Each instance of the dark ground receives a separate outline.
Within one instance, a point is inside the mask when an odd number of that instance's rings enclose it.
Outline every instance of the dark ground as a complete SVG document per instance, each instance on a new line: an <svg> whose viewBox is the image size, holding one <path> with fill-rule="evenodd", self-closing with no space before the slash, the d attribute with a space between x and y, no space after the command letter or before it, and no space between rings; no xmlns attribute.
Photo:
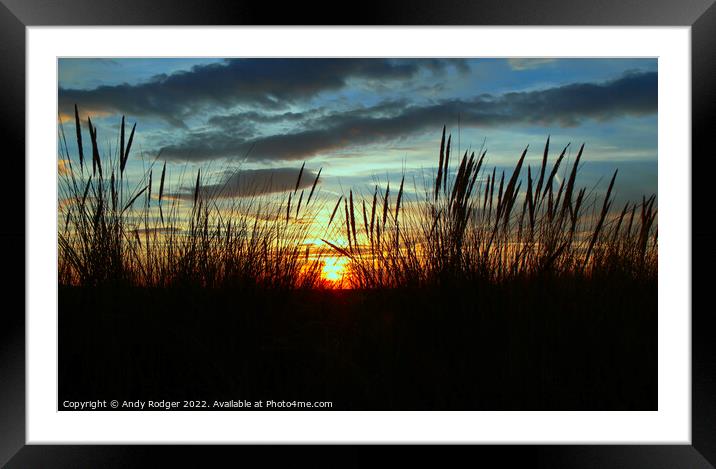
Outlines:
<svg viewBox="0 0 716 469"><path fill-rule="evenodd" d="M333 401L333 410L657 410L657 282L643 283L630 280L603 282L565 279L456 290L259 292L221 291L202 289L164 289L59 287L59 404L66 400L205 400L210 407L215 400Z"/></svg>

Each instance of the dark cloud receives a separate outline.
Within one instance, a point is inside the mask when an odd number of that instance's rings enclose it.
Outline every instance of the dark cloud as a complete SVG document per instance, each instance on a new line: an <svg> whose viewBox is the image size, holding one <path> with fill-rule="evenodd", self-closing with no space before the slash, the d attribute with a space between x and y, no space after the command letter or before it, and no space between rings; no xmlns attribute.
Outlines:
<svg viewBox="0 0 716 469"><path fill-rule="evenodd" d="M170 159L194 161L237 156L248 154L249 158L259 160L295 160L350 147L394 141L425 130L438 130L445 123L454 122L459 114L462 126L489 127L505 125L575 126L588 119L603 121L625 116L641 116L655 113L657 109L657 74L653 72L630 72L615 80L602 83L577 83L536 91L507 93L499 96L483 95L467 100L448 100L429 105L413 106L398 101L385 103L372 107L322 115L311 120L309 125L296 132L251 138L245 135L227 132L223 129L192 133L179 143L162 148L162 155ZM250 121L249 116L243 115L243 119Z"/></svg>
<svg viewBox="0 0 716 469"><path fill-rule="evenodd" d="M293 191L296 187L301 167L293 168L283 167L279 168L244 170L228 173L219 184L208 184L200 186L200 194L207 196L221 198L249 197L289 191ZM299 190L311 187L316 177L316 172L304 168L298 188ZM194 188L188 188L178 193L171 194L167 197L192 200L194 196Z"/></svg>
<svg viewBox="0 0 716 469"><path fill-rule="evenodd" d="M346 111L336 112L323 107L311 109L301 112L268 113L253 111L240 112L226 115L216 115L209 118L207 123L218 130L234 132L241 132L243 137L248 129L255 129L257 124L301 124L305 126L315 126L320 127L331 126L336 119L353 119L361 117L385 117L399 115L408 105L407 100L388 100L369 107L359 106Z"/></svg>
<svg viewBox="0 0 716 469"><path fill-rule="evenodd" d="M316 58L258 59L228 59L220 63L193 66L190 70L155 76L149 82L133 85L102 86L89 90L59 88L59 109L62 114L71 115L75 104L88 113L116 113L134 116L152 116L159 117L177 126L182 126L185 118L203 106L227 108L237 105L259 106L263 109L284 109L291 104L311 98L324 91L341 89L352 79L362 79L382 83L412 78L425 69L435 73L443 71L451 65L462 71L469 67L463 60L423 59L364 59Z"/></svg>

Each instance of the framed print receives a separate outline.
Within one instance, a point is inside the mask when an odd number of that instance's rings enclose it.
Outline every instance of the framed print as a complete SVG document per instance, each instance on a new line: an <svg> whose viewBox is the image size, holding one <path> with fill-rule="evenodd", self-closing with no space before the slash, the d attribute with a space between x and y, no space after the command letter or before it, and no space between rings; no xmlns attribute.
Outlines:
<svg viewBox="0 0 716 469"><path fill-rule="evenodd" d="M3 460L11 467L98 465L104 467L177 454L191 465L187 444L478 444L483 456L547 467L710 467L714 460L714 361L709 310L701 302L712 252L707 189L708 153L713 110L713 34L716 10L709 1L683 5L549 3L537 14L513 13L508 4L435 8L361 10L341 25L318 25L304 12L269 13L256 6L142 4L115 15L116 6L84 2L50 5L4 1L4 126L8 180L24 182L9 189L3 235L8 267L25 253L4 287L22 301L6 308L3 345Z"/></svg>

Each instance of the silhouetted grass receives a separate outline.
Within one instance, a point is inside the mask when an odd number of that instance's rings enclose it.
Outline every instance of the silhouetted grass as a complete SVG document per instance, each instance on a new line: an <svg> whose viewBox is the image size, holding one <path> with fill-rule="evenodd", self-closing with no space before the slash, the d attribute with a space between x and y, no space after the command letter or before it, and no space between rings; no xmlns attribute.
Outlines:
<svg viewBox="0 0 716 469"><path fill-rule="evenodd" d="M613 191L617 175L616 170L602 200L577 186L577 175L584 148L580 148L566 178L555 189L555 180L568 148L564 148L550 167L548 138L544 151L541 166L534 175L531 167L522 175L527 149L520 156L511 174L484 171L485 151L463 155L454 169L450 167L451 137L446 143L443 129L437 174L431 187L413 202L404 200L404 177L393 202L389 184L384 191L377 186L371 198L355 203L352 191L345 207L345 243L324 240L339 253L351 259L352 274L349 280L355 288L380 288L473 285L477 283L498 283L514 279L532 279L543 276L581 276L586 277L625 276L654 281L657 273L657 243L655 194L637 203L627 203L619 213L612 213ZM356 206L363 206L363 227L356 226Z"/></svg>
<svg viewBox="0 0 716 469"><path fill-rule="evenodd" d="M577 175L584 148L580 148L566 176L556 187L556 178L569 148L565 147L553 163L549 162L549 138L545 146L541 165L534 174L529 164L524 177L525 148L511 174L485 171L485 152L465 154L451 167L451 137L442 136L435 180L422 199L405 200L405 176L395 194L377 187L371 197L357 201L352 190L338 201L325 228L304 221L315 219L317 204L314 194L321 173L315 178L308 196L298 191L304 167L300 170L294 191L277 204L257 196L226 201L219 191L204 192L201 170L197 171L190 209L175 197L166 207L166 162L161 171L158 194L151 192L156 159L150 163L139 184L132 186L124 175L137 125L133 127L125 148L125 119L121 122L119 147L113 158L100 156L96 130L88 117L87 125L92 145L92 170L85 168L82 150L76 160L67 153L69 171L61 177L61 218L65 222L60 232L60 283L71 285L93 285L109 282L148 286L196 284L203 287L248 285L287 288L321 286L320 259L310 255L309 230L323 231L323 241L339 255L350 259L347 283L354 288L385 288L467 284L544 276L628 276L655 279L657 262L657 242L655 194L637 203L628 203L614 214L612 194L618 172L614 173L602 201L577 186ZM329 230L337 212L343 212L343 228ZM77 143L82 148L81 123L75 111Z"/></svg>
<svg viewBox="0 0 716 469"><path fill-rule="evenodd" d="M97 142L97 130L88 117L87 125L92 145L92 168L86 167L82 147L82 129L79 114L75 109L77 143L80 149L76 159L67 152L64 129L60 132L69 171L60 175L59 236L59 283L67 285L95 286L105 284L164 287L177 285L184 286L250 288L294 288L321 287L320 255L312 255L306 242L312 223L310 212L319 206L314 195L320 174L314 179L310 193L304 201L304 190L297 194L303 172L299 172L296 189L283 200L261 195L245 198L223 198L222 188L206 190L204 177L199 169L193 182L193 192L178 192L168 198L166 163L162 166L158 190L153 180L157 158L149 162L145 173L138 182L131 182L125 171L135 133L136 123L125 146L125 123L122 117L118 150L113 154L101 155Z"/></svg>
<svg viewBox="0 0 716 469"><path fill-rule="evenodd" d="M582 145L570 167L566 147L552 160L547 139L539 168L525 167L527 148L509 173L486 169L486 151L452 156L451 137L443 132L435 170L417 196L408 195L409 181L378 187L364 197L350 189L336 201L318 201L320 170L308 190L301 190L302 166L294 188L279 196L222 197L222 187L206 182L210 167L180 178L179 187L170 190L168 167L149 160L139 181L126 175L136 127L126 140L123 118L114 152L100 153L97 131L89 119L86 125L92 148L92 166L84 159L82 126L76 110L75 124L79 155L69 155L62 127L59 138L69 167L60 175L59 234L59 399L242 399L333 400L335 409L612 410L657 409L657 215L655 195L614 209L615 172L602 197L579 187L577 177L584 150ZM350 259L343 284L352 290L329 289L320 272L326 253ZM314 238L323 238L325 247L311 245Z"/></svg>

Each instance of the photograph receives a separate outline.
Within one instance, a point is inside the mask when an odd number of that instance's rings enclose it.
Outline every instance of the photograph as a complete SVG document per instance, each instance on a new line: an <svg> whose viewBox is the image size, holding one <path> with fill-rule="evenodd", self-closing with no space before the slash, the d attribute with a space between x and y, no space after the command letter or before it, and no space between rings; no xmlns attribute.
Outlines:
<svg viewBox="0 0 716 469"><path fill-rule="evenodd" d="M57 411L659 411L658 354L658 108L659 58L655 57L57 57Z"/></svg>

